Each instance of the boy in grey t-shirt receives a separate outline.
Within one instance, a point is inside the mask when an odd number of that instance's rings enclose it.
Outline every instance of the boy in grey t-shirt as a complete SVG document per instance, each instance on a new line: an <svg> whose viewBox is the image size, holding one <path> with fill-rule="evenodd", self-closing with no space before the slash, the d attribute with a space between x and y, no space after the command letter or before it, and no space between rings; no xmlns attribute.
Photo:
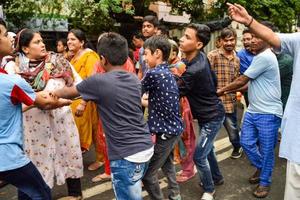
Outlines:
<svg viewBox="0 0 300 200"><path fill-rule="evenodd" d="M69 88L65 88L52 93L58 97L73 98L81 95L84 100L90 100L96 102L103 124L106 135L108 148L108 153L112 175L113 188L117 199L142 199L141 190L141 180L144 175L146 169L149 161L153 154L153 145L148 127L144 120L141 105L141 84L136 76L123 70L122 66L126 61L128 54L128 47L126 39L119 34L110 32L102 34L99 38L98 45L98 53L101 58L101 63L107 73L94 75L86 79L75 87Z"/></svg>

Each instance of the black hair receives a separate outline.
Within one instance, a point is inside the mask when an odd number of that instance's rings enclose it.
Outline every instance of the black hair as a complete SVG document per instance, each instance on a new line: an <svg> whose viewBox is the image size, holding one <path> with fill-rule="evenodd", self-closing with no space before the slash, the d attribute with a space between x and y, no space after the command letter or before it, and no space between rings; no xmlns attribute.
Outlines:
<svg viewBox="0 0 300 200"><path fill-rule="evenodd" d="M83 47L86 48L87 46L87 41L85 33L80 29L72 29L68 32L71 33L73 33L76 38L81 42L85 42L84 43Z"/></svg>
<svg viewBox="0 0 300 200"><path fill-rule="evenodd" d="M142 39L144 42L145 38L141 32L142 31L137 31L133 33L132 38L134 37L138 39Z"/></svg>
<svg viewBox="0 0 300 200"><path fill-rule="evenodd" d="M250 29L246 28L245 28L242 33L243 34L248 33L252 34L251 33Z"/></svg>
<svg viewBox="0 0 300 200"><path fill-rule="evenodd" d="M278 32L279 31L278 27L275 26L272 22L268 21L261 21L260 23L269 28L274 32Z"/></svg>
<svg viewBox="0 0 300 200"><path fill-rule="evenodd" d="M65 38L61 38L57 40L57 44L59 41L62 42L63 46L67 46L67 40Z"/></svg>
<svg viewBox="0 0 300 200"><path fill-rule="evenodd" d="M150 15L148 15L144 17L143 20L143 24L145 22L149 22L150 23L155 27L157 27L159 24L158 18L156 16Z"/></svg>
<svg viewBox="0 0 300 200"><path fill-rule="evenodd" d="M196 31L196 35L197 39L201 41L203 43L203 47L201 48L204 48L209 42L211 37L211 33L210 29L207 25L201 24L197 24L191 23L193 24L190 24L186 27L189 28L194 29Z"/></svg>
<svg viewBox="0 0 300 200"><path fill-rule="evenodd" d="M236 32L233 28L225 27L227 28L223 28L220 34L220 38L223 39L224 39L228 37L234 37L236 40L237 36Z"/></svg>
<svg viewBox="0 0 300 200"><path fill-rule="evenodd" d="M0 25L5 26L3 27L7 28L6 23L3 19L4 18L0 18ZM1 34L1 30L0 32Z"/></svg>
<svg viewBox="0 0 300 200"><path fill-rule="evenodd" d="M144 44L144 49L146 49L146 48L150 50L152 54L158 49L162 51L163 57L163 61L168 61L169 55L170 57L171 46L170 42L168 40L165 36L157 36L155 35L146 40Z"/></svg>
<svg viewBox="0 0 300 200"><path fill-rule="evenodd" d="M35 31L31 29L23 29L21 30L17 33L16 40L15 39L16 43L15 42L16 47L15 47L17 52L19 52L24 53L22 49L24 47L28 47L33 38L35 33L41 34L37 31Z"/></svg>
<svg viewBox="0 0 300 200"><path fill-rule="evenodd" d="M166 26L162 24L158 25L158 30L160 30L162 35L163 35L169 36L169 28Z"/></svg>
<svg viewBox="0 0 300 200"><path fill-rule="evenodd" d="M97 51L99 55L105 57L107 60L112 66L116 66L123 65L126 61L128 57L128 46L127 41L124 37L117 33L113 32L108 32L100 35L97 46Z"/></svg>
<svg viewBox="0 0 300 200"><path fill-rule="evenodd" d="M6 29L7 27L6 23L3 18L0 18L0 25L3 25Z"/></svg>

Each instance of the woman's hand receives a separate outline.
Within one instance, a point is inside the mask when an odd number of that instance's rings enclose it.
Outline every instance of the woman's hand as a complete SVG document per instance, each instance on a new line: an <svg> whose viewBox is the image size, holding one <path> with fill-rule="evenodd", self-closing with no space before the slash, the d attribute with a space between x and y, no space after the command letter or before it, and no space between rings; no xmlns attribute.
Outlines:
<svg viewBox="0 0 300 200"><path fill-rule="evenodd" d="M83 101L81 101L81 102L76 108L75 116L77 117L81 117L83 114L87 104L87 102Z"/></svg>

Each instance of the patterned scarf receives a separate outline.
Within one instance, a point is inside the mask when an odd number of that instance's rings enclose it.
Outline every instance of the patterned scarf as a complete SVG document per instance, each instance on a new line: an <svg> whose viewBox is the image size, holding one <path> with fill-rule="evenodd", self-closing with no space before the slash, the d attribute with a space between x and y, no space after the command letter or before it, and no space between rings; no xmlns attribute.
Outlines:
<svg viewBox="0 0 300 200"><path fill-rule="evenodd" d="M40 91L45 88L49 79L54 78L63 78L66 82L66 86L71 86L74 81L72 75L72 71L70 63L62 56L64 55L57 54L53 52L49 52L47 56L44 59L36 61L30 61L25 55L21 53L17 55L16 60L16 65L19 67L18 72L27 82L31 84L32 88L36 91Z"/></svg>

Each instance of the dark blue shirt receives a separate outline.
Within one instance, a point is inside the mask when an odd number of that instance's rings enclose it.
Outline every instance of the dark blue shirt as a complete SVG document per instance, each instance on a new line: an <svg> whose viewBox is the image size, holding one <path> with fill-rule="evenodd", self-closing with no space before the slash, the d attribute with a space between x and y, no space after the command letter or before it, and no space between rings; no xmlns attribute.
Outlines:
<svg viewBox="0 0 300 200"><path fill-rule="evenodd" d="M174 135L180 135L183 131L183 123L180 116L179 111L179 91L175 80L169 69L167 64L164 63L159 65L154 68L148 70L142 82L143 91L149 91L149 101L148 110L149 114L148 121L148 125L151 133L162 134L164 133Z"/></svg>
<svg viewBox="0 0 300 200"><path fill-rule="evenodd" d="M245 49L241 49L243 50L238 51L237 56L239 57L240 61L240 74L244 74L244 73L248 68L250 66L254 56L255 55Z"/></svg>

